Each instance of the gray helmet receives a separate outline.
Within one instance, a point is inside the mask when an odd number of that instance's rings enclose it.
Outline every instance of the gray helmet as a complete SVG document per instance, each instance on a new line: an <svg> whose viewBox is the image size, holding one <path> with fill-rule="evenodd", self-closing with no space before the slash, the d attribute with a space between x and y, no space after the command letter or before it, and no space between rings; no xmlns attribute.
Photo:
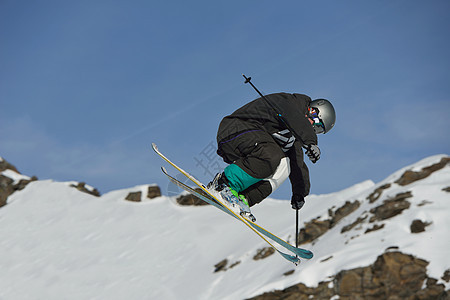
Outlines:
<svg viewBox="0 0 450 300"><path fill-rule="evenodd" d="M335 124L336 116L334 108L332 104L328 100L324 99L316 99L310 103L309 113L309 117L314 120L313 126L316 134L322 133L326 133L332 129Z"/></svg>

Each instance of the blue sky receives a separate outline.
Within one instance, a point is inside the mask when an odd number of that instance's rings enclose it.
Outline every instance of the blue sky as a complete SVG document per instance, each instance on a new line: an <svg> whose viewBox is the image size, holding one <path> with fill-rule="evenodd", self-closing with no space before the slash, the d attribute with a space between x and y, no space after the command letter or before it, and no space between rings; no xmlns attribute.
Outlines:
<svg viewBox="0 0 450 300"><path fill-rule="evenodd" d="M316 165L309 164L313 194L333 192L367 179L379 181L401 167L433 154L449 154L450 102L449 18L450 2L444 1L190 1L4 1L0 1L0 155L15 165L23 173L45 179L84 181L103 192L141 184L158 183L166 195L172 189L158 167L165 164L150 150L151 141L157 143L163 152L206 183L218 165L224 167L212 153L217 127L223 117L258 96L249 86L243 84L242 73L252 77L255 85L264 93L283 92L305 93L313 98L328 98L334 103L337 113L336 127L329 133L318 137L323 156ZM286 182L274 197L290 199L290 185Z"/></svg>

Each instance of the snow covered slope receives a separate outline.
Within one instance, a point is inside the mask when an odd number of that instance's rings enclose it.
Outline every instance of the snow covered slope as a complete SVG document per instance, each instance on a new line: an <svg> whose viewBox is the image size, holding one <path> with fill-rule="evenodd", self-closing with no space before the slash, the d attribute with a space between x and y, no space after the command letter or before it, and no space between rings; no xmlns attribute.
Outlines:
<svg viewBox="0 0 450 300"><path fill-rule="evenodd" d="M307 203L300 213L302 224L330 219L330 211L335 212L347 202L359 202L359 206L311 242L301 246L314 251L314 258L296 267L275 254L259 260L253 259L259 251L267 246L260 238L234 219L211 206L178 206L175 197L163 196L137 203L124 200L128 193L147 188L142 186L111 192L99 197L80 192L69 183L46 180L30 182L23 190L14 192L8 199L8 204L0 209L0 299L243 299L276 289L282 289L301 282L309 286L315 286L340 271L370 264L389 247L397 247L401 251L429 261L427 272L429 276L440 280L448 289L450 284L439 278L450 268L448 256L450 219L448 215L450 208L450 168L448 164L442 169L432 172L428 177L403 185L395 183L406 170L419 171L440 161L445 154L428 158L398 171L377 184L366 181L339 192L325 195L312 195L307 198ZM253 209L259 224L295 244L295 214L287 201L268 199ZM396 199L399 194L405 196L402 205L408 202L409 206L393 216L382 215L384 204ZM412 220L419 220L426 225L424 232L411 233ZM222 271L214 272L221 261L225 266ZM15 178L9 169L4 175Z"/></svg>

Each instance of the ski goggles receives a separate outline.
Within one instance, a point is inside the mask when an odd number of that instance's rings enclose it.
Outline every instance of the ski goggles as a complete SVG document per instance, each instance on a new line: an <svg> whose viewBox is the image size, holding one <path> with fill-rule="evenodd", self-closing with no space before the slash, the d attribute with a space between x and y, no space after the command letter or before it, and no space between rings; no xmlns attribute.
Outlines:
<svg viewBox="0 0 450 300"><path fill-rule="evenodd" d="M312 125L316 134L324 133L325 131L325 127L323 122L319 117L319 109L314 107L309 107L308 110L308 116L312 121L313 119L313 123Z"/></svg>

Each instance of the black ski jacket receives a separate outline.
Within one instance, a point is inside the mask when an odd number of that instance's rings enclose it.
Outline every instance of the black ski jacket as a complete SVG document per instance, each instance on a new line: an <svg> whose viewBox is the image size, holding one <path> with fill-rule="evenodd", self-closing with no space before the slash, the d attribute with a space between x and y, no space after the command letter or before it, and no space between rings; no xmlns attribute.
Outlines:
<svg viewBox="0 0 450 300"><path fill-rule="evenodd" d="M263 98L259 98L245 105L223 119L220 125L217 137L218 143L244 132L255 129L261 129L269 133L285 152L290 159L291 169L290 179L292 187L293 194L298 194L304 196L308 195L310 190L309 171L303 159L302 145L317 144L317 137L308 119L305 117L311 98L302 94L274 93L265 96L271 105L268 104ZM299 137L294 142L287 145L273 136L279 133L284 133L283 136L292 141L292 136ZM288 132L285 124L277 117L277 113L282 115L283 118L293 132ZM271 106L275 107L276 112Z"/></svg>

